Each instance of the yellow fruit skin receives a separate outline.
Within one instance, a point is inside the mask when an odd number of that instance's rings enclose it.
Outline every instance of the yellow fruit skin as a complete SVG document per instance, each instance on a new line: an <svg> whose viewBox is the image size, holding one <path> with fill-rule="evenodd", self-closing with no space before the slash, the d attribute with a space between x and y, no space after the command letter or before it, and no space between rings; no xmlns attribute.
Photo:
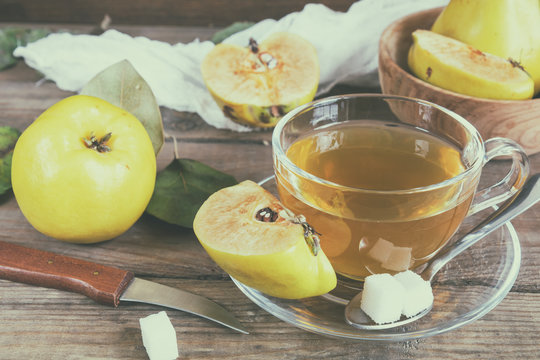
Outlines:
<svg viewBox="0 0 540 360"><path fill-rule="evenodd" d="M25 217L38 231L60 240L78 243L92 243L110 239L124 233L142 214L152 195L156 177L156 161L151 141L142 124L130 113L103 100L91 96L76 95L60 101L41 114L21 135L14 149L12 165L12 186L18 204ZM92 132L99 138L111 131L112 135L108 143L112 151L101 153L87 147L82 138L89 138Z"/></svg>
<svg viewBox="0 0 540 360"><path fill-rule="evenodd" d="M244 256L220 251L207 246L202 241L201 243L212 259L227 273L244 284L271 296L290 299L296 299L322 295L334 289L336 285L336 275L326 255L321 251L314 258L302 235L296 244L289 249L278 253L263 255L254 255Z"/></svg>
<svg viewBox="0 0 540 360"><path fill-rule="evenodd" d="M270 128L274 127L283 115L297 107L313 100L316 94L317 88L316 86L312 91L303 97L297 99L290 103L281 105L265 106L261 106L250 104L237 104L225 101L218 95L213 92L209 89L212 96L225 115L234 121L241 124L255 127L266 128Z"/></svg>
<svg viewBox="0 0 540 360"><path fill-rule="evenodd" d="M482 98L509 100L518 100L529 99L533 96L534 82L527 76L522 74L522 81L509 83L496 81L478 76L468 70L467 66L460 68L443 61L432 53L419 45L420 36L430 32L423 30L418 30L413 33L413 43L408 54L408 65L412 72L421 79L439 87L462 94ZM493 71L497 71L494 64L490 64L486 59L491 57L487 54L483 54L464 44L460 44L459 49L450 43L445 45L449 58L455 54L460 57L469 59L489 68L493 65ZM504 59L496 59L511 67ZM456 54L456 51L461 51L461 54Z"/></svg>
<svg viewBox="0 0 540 360"><path fill-rule="evenodd" d="M480 50L506 59L510 58L520 63L533 79L535 84L535 94L540 92L540 0L451 0L436 20L431 30L440 34L459 40Z"/></svg>

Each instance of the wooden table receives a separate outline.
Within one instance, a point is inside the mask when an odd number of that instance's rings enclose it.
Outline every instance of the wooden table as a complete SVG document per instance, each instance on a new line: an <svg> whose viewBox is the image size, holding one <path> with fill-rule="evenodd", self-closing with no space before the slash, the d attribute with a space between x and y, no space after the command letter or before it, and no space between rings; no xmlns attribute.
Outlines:
<svg viewBox="0 0 540 360"><path fill-rule="evenodd" d="M207 256L190 229L168 225L146 214L125 234L113 240L93 245L79 245L61 242L38 233L26 222L11 192L0 198L0 240L112 265L135 272L140 277L201 294L223 305L249 329L250 335L243 335L204 319L179 311L167 311L177 333L180 358L277 359L443 359L540 359L540 203L513 221L519 235L523 251L521 272L510 293L495 309L477 321L448 333L424 339L389 343L335 340L303 331L276 318L254 304L240 292L224 272ZM147 359L142 343L138 319L161 310L155 306L139 304L125 304L115 309L100 305L81 295L0 280L0 359ZM167 133L177 138L181 157L196 159L234 176L238 180L251 179L257 181L272 173L270 131L238 133L216 129L207 125L196 115L161 109ZM13 126L23 130L45 109L71 93L60 91L54 83L47 82L36 85L41 76L21 62L17 66L0 73L0 124ZM206 39L215 31L209 28L151 27L123 27L116 28L132 35L143 35L172 43L190 41L196 37ZM173 143L169 138L159 157L159 167L163 168L173 157ZM503 169L506 163L495 163L485 172L487 181L495 179L495 172ZM533 171L540 169L540 154L530 157ZM72 29L88 31L90 26L79 26Z"/></svg>

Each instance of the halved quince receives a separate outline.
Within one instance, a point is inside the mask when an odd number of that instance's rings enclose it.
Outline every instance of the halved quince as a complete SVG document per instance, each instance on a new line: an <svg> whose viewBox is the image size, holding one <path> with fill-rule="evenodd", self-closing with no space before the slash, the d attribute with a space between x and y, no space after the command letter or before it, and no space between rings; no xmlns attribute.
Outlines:
<svg viewBox="0 0 540 360"><path fill-rule="evenodd" d="M530 99L534 92L534 80L523 70L519 64L479 50L469 45L445 36L426 30L417 30L412 33L413 42L408 55L408 65L412 72L420 78L436 86L459 93L482 98L511 100Z"/></svg>
<svg viewBox="0 0 540 360"><path fill-rule="evenodd" d="M535 83L535 93L540 93L540 2L536 0L481 0L476 1L462 0L451 0L436 19L431 30L437 33L459 40L483 51L506 59L510 58L519 63L531 77Z"/></svg>
<svg viewBox="0 0 540 360"><path fill-rule="evenodd" d="M200 242L212 259L227 273L244 284L272 296L283 298L294 299L322 295L332 290L336 285L336 276L332 266L320 247L316 232L307 224L302 216L295 216L285 209L277 198L255 183L248 180L234 186L222 189L210 196L198 211L194 220L193 228Z"/></svg>
<svg viewBox="0 0 540 360"><path fill-rule="evenodd" d="M319 81L319 64L316 51L310 42L295 34L282 32L273 34L259 44L255 40L251 39L247 47L222 43L217 45L210 51L202 62L201 69L204 81L211 94L226 116L237 122L247 125L262 127L273 127L282 116L294 108L312 100L316 93Z"/></svg>

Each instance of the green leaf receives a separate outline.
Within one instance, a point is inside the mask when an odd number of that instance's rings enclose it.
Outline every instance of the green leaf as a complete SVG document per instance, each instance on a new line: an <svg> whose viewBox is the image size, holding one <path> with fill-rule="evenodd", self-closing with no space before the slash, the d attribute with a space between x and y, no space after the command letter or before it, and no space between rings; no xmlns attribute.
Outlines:
<svg viewBox="0 0 540 360"><path fill-rule="evenodd" d="M20 135L20 131L14 128L7 126L1 126L0 129L0 195L2 195L11 188L11 163L12 159L13 149L17 140Z"/></svg>
<svg viewBox="0 0 540 360"><path fill-rule="evenodd" d="M215 44L221 43L223 40L232 35L236 33L244 30L254 25L256 23L252 22L236 22L231 25L215 33L211 39L211 41Z"/></svg>
<svg viewBox="0 0 540 360"><path fill-rule="evenodd" d="M150 87L134 68L129 61L124 60L110 66L106 69L99 73L83 87L81 94L93 96L103 99L111 103L128 111L141 121L149 135L153 145L156 156L161 149L164 140L163 125L160 110L153 93Z"/></svg>
<svg viewBox="0 0 540 360"><path fill-rule="evenodd" d="M16 64L17 60L13 55L13 52L17 46L24 46L30 43L46 36L50 33L48 30L42 29L33 29L11 28L7 28L3 29L0 29L0 71Z"/></svg>
<svg viewBox="0 0 540 360"><path fill-rule="evenodd" d="M182 226L192 228L194 217L202 204L210 195L222 188L237 184L235 178L227 174L221 172L195 160L185 159L175 159L163 170L157 176L156 183L153 195L147 208L146 212L166 222Z"/></svg>

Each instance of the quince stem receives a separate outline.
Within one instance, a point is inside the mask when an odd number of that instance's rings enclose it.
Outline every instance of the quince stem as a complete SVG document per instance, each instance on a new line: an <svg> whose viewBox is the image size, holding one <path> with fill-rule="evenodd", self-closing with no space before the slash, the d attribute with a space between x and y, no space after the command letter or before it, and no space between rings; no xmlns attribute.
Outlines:
<svg viewBox="0 0 540 360"><path fill-rule="evenodd" d="M317 232L314 228L309 225L303 215L299 215L292 221L303 226L304 232L304 236L305 240L311 251L314 256L318 255L320 248L320 240L319 235L322 235Z"/></svg>
<svg viewBox="0 0 540 360"><path fill-rule="evenodd" d="M95 150L100 153L109 152L111 151L111 148L107 145L107 141L111 138L112 134L111 132L110 132L105 135L100 139L99 139L95 136L93 132L92 132L89 139L85 137L82 139L87 148Z"/></svg>

